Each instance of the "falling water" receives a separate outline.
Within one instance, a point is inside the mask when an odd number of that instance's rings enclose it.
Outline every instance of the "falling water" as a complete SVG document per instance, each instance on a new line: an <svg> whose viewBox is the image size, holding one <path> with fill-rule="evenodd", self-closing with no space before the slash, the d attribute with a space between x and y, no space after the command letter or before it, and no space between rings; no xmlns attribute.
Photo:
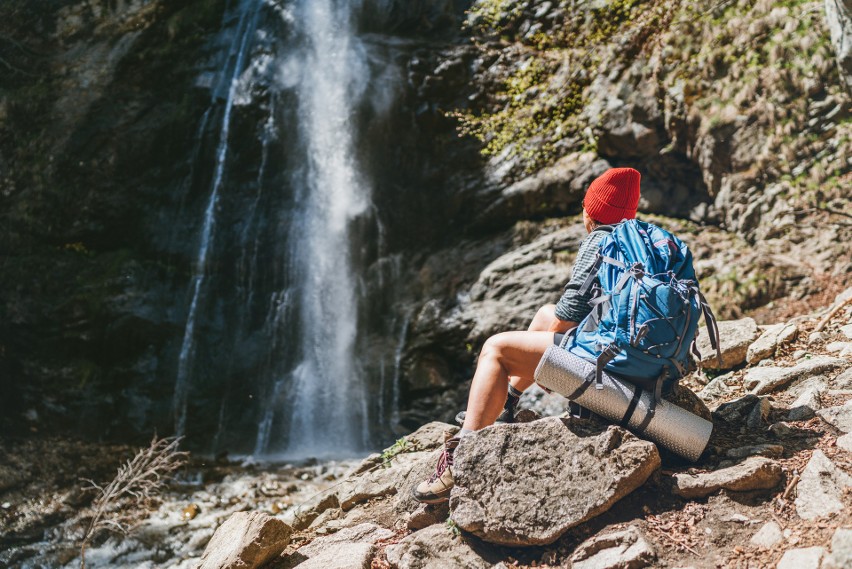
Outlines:
<svg viewBox="0 0 852 569"><path fill-rule="evenodd" d="M305 37L296 88L298 100L299 132L305 145L307 162L294 181L302 190L300 221L292 227L293 256L299 260L298 300L301 335L299 348L301 359L293 369L288 388L290 396L290 436L283 454L290 456L340 455L360 451L366 444L366 394L353 353L358 325L356 286L350 254L350 225L352 220L365 212L369 205L369 189L359 173L353 151L353 113L363 90L364 76L368 73L362 60L364 52L352 30L351 3L331 0L304 0L298 4L298 21L302 22Z"/></svg>
<svg viewBox="0 0 852 569"><path fill-rule="evenodd" d="M405 339L407 324L398 330L399 316L377 314L376 303L387 309L388 293L399 276L398 261L382 256L386 246L368 175L360 169L365 120L381 120L393 101L397 86L391 47L360 37L355 28L361 0L237 0L225 16L223 30L210 50L225 55L208 113L207 154L197 171L210 173L200 237L189 288L187 319L179 354L173 406L176 431L212 432L213 450L244 451L267 459L354 456L376 442L377 429L398 423L401 348L394 343ZM202 431L209 423L210 401L218 408L215 431ZM248 430L254 429L253 447L246 448Z"/></svg>
<svg viewBox="0 0 852 569"><path fill-rule="evenodd" d="M225 93L225 102L216 155L215 169L209 197L205 210L203 225L190 288L191 292L190 306L178 362L178 368L173 401L173 412L176 435L180 436L185 433L187 404L191 370L195 348L196 319L198 315L199 301L204 288L210 251L216 223L216 212L225 172L225 166L228 154L232 111L239 77L245 66L246 58L256 26L260 0L243 0L239 7L239 23L230 48L226 67L219 84L212 92L213 99L212 106Z"/></svg>

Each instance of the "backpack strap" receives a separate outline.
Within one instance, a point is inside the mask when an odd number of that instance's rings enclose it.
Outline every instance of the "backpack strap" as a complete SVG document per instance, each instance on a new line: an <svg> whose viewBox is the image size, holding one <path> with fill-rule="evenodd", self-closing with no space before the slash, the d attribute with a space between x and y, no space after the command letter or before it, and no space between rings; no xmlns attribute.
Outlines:
<svg viewBox="0 0 852 569"><path fill-rule="evenodd" d="M603 389L602 378L604 367L617 356L620 350L615 344L610 344L600 352L601 353L596 360L595 381L595 386L597 390Z"/></svg>
<svg viewBox="0 0 852 569"><path fill-rule="evenodd" d="M716 352L718 364L722 368L722 358L720 346L718 325L715 317L706 299L697 287L692 287L698 297L700 305L706 323L711 346ZM697 347L693 350L697 353ZM700 362L700 353L699 360Z"/></svg>

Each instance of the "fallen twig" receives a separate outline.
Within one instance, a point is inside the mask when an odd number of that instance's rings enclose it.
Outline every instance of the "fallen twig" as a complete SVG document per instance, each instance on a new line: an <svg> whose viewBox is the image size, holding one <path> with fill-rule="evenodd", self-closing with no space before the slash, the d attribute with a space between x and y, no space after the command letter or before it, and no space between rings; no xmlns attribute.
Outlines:
<svg viewBox="0 0 852 569"><path fill-rule="evenodd" d="M848 304L852 301L852 296L851 296L840 303L828 312L828 313L817 325L814 330L816 332L820 332L836 314Z"/></svg>
<svg viewBox="0 0 852 569"><path fill-rule="evenodd" d="M672 536L665 532L655 527L656 531L655 533L664 537L675 543L678 546L692 553L697 556L699 556L699 553L681 540Z"/></svg>
<svg viewBox="0 0 852 569"><path fill-rule="evenodd" d="M782 499L786 502L800 480L800 475L796 472L793 477L786 487L784 492L782 495Z"/></svg>

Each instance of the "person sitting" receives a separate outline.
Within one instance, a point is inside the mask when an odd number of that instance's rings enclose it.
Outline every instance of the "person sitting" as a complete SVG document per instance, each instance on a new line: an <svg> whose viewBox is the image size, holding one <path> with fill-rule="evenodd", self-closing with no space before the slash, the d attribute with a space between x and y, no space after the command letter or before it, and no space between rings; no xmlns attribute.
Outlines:
<svg viewBox="0 0 852 569"><path fill-rule="evenodd" d="M487 339L480 353L472 380L462 428L455 436L447 438L435 472L412 490L413 498L424 503L439 503L448 500L454 484L452 468L455 451L462 437L493 424L499 418L504 422L511 422L515 407L522 393L534 383L534 372L545 351L553 343L559 344L565 333L578 325L591 311L589 304L592 292L581 295L579 291L592 270L602 238L620 221L635 218L640 194L640 172L631 168L614 168L608 170L590 184L583 201L583 224L588 234L581 243L569 280L558 303L543 306L536 314L528 330L499 333Z"/></svg>

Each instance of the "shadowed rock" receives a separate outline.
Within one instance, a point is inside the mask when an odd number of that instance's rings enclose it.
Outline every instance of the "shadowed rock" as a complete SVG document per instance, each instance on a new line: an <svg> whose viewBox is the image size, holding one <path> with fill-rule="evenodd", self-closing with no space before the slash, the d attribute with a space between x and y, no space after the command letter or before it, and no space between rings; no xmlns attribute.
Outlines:
<svg viewBox="0 0 852 569"><path fill-rule="evenodd" d="M656 560L656 553L653 547L636 527L631 525L624 530L594 537L588 540L579 546L571 558L573 569L619 569L623 568L638 569L649 566Z"/></svg>
<svg viewBox="0 0 852 569"><path fill-rule="evenodd" d="M456 485L451 496L452 519L461 528L489 542L508 545L536 545L552 543L569 529L606 511L616 502L643 484L660 465L660 458L655 444L637 438L625 430L614 426L588 433L574 432L565 420L548 418L528 424L503 425L482 430L463 438L457 452L454 472Z"/></svg>
<svg viewBox="0 0 852 569"><path fill-rule="evenodd" d="M716 471L694 475L682 473L674 475L675 485L673 491L676 495L686 498L697 498L706 496L722 489L733 491L747 491L771 489L778 485L782 478L783 474L780 464L773 460L762 457L752 457L740 464Z"/></svg>

